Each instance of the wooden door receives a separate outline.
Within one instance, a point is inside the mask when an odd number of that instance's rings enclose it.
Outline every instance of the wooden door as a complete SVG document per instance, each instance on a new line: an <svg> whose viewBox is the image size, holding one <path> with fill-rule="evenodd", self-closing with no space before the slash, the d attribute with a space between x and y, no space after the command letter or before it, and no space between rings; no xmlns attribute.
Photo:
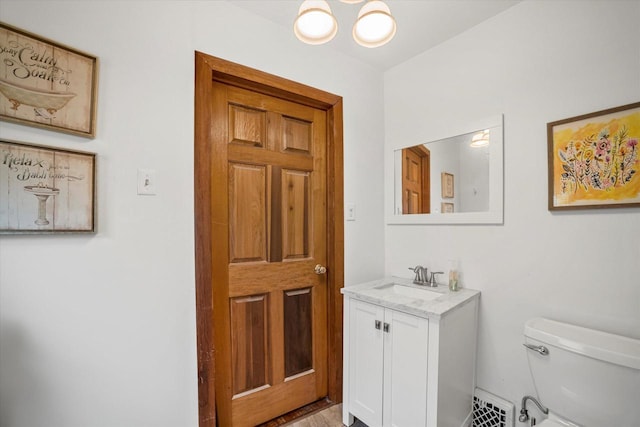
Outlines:
<svg viewBox="0 0 640 427"><path fill-rule="evenodd" d="M220 425L237 426L254 426L312 402L327 395L327 276L314 268L327 265L326 166L326 111L218 82L213 82L213 107L216 120L213 141L217 155L214 166L213 197L213 217L226 218L227 239L217 243L228 260L213 267L214 308L217 333L215 343L218 354L216 362L216 399Z"/></svg>
<svg viewBox="0 0 640 427"><path fill-rule="evenodd" d="M423 145L402 149L402 183L403 205L403 214L413 214L430 213L430 182L429 178L430 170L430 152Z"/></svg>
<svg viewBox="0 0 640 427"><path fill-rule="evenodd" d="M326 287L326 314L311 314L312 324L313 374L324 369L327 377L325 396L332 402L342 402L342 294L344 265L342 97L202 53L195 52L195 92L194 184L196 301L199 427L231 426L234 403L247 404L247 413L254 413L247 402L268 393L260 393L286 383L299 387L309 396L314 387L298 379L312 374L303 359L289 352L289 368L272 369L284 353L285 339L273 338L276 325L282 325L284 336L297 336L289 341L305 343L304 329L295 323L284 323L285 311L289 319L307 315L298 312L322 299L320 283ZM298 152L297 159L308 158L291 166L277 150L260 149L272 160L253 159L257 148L250 136L257 134L250 124L235 126L239 123L267 124L269 131L288 129L295 135L310 119L281 113L279 126L271 126L280 109L270 110L268 105L234 104L234 115L254 118L265 112L266 120L234 120L235 125L229 128L230 106L224 107L225 89L216 82L271 96L325 112L327 146L324 160L316 159L293 140L287 144L290 154ZM287 193L284 184L292 181L292 194L300 194L305 181L314 182L314 172L304 178L309 157L326 167L326 237L326 276L315 276L316 283L308 275L318 253L313 240L307 240L306 247L315 251L307 258L295 258L298 239L274 241L272 224L280 224L280 228L294 228L295 221L282 225L288 210L280 209L283 220L279 222L272 217L274 200L286 200L273 192ZM256 224L256 232L248 236L235 235L233 240L242 242L233 252L236 262L231 263L230 228L231 204L244 221L251 222L259 208L251 206L247 212L241 202L251 199L245 194L230 201L229 186L233 179L232 188L244 188L261 196L266 208L267 225ZM250 373L242 378L246 392L233 392L232 354L253 360ZM270 401L258 403L256 411L263 415L290 404L289 394L300 400L297 390L288 390ZM272 284L279 275L279 282L301 283L300 287L281 285L281 299L275 297L270 290L250 287L268 280L251 274L263 274ZM316 343L323 341L314 328L322 323L321 315L326 315L326 365L317 354ZM265 240L267 261L242 259L241 253L251 253L256 246L254 239ZM235 298L232 318L239 320L233 326L236 342L245 344L232 349L231 298ZM313 218L307 225L311 230L307 236L316 239L316 222ZM248 283L249 295L243 295L234 283ZM272 258L279 246L286 255L279 263ZM311 204L318 199L312 184L308 210L313 216ZM285 271L289 266L298 267L294 282ZM231 144L229 130L246 136ZM274 169L281 171L279 185L273 183ZM319 406L314 403L294 413L300 414ZM248 184L265 179L267 188ZM321 395L322 381L316 380L316 395ZM255 328L260 319L266 319L266 327ZM267 349L267 356L257 357L260 348ZM283 311L272 310L272 303L281 305ZM273 133L268 133L267 141L273 140ZM259 372L265 372L265 381L260 378ZM284 171L292 171L283 181ZM271 164L271 160L284 162Z"/></svg>

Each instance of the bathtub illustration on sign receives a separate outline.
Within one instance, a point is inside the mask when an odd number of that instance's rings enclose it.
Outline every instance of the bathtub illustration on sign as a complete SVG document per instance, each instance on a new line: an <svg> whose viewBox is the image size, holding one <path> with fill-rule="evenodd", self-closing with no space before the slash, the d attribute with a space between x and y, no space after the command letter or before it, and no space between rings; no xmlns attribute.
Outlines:
<svg viewBox="0 0 640 427"><path fill-rule="evenodd" d="M49 197L58 195L60 191L59 188L49 187L41 183L34 186L25 186L24 189L25 192L33 194L38 200L38 218L34 222L38 225L47 225L50 223L46 217L46 203Z"/></svg>
<svg viewBox="0 0 640 427"><path fill-rule="evenodd" d="M64 107L77 94L70 92L61 92L36 90L0 79L0 91L10 102L12 106L10 108L17 111L21 105L29 105L35 107L35 111L36 115L49 119L54 118L56 112Z"/></svg>

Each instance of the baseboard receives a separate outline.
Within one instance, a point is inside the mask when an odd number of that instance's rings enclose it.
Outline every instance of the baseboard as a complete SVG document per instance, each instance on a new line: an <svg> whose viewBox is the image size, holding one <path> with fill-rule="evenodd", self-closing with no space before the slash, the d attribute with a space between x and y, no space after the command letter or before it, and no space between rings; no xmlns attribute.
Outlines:
<svg viewBox="0 0 640 427"><path fill-rule="evenodd" d="M470 411L464 421L461 427L470 427L472 426L473 418L473 413L474 412Z"/></svg>

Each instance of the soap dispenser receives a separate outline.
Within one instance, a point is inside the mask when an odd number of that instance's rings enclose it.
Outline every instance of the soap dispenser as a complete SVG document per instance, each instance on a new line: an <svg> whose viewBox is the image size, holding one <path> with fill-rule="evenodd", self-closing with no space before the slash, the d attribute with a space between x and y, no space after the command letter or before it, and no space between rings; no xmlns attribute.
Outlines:
<svg viewBox="0 0 640 427"><path fill-rule="evenodd" d="M453 292L458 291L459 287L459 283L458 264L456 260L449 260L449 290Z"/></svg>

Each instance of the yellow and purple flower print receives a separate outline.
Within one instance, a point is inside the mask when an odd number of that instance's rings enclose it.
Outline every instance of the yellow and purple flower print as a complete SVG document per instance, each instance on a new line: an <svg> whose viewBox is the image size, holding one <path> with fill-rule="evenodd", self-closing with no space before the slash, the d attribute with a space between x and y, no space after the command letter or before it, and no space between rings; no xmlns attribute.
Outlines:
<svg viewBox="0 0 640 427"><path fill-rule="evenodd" d="M564 149L559 149L558 153L563 171L561 177L563 193L576 192L580 188L586 191L593 190L609 191L613 189L622 187L629 183L637 172L637 154L638 136L629 136L626 126L622 126L612 136L608 127L603 128L599 133L588 136L580 141L571 140Z"/></svg>

